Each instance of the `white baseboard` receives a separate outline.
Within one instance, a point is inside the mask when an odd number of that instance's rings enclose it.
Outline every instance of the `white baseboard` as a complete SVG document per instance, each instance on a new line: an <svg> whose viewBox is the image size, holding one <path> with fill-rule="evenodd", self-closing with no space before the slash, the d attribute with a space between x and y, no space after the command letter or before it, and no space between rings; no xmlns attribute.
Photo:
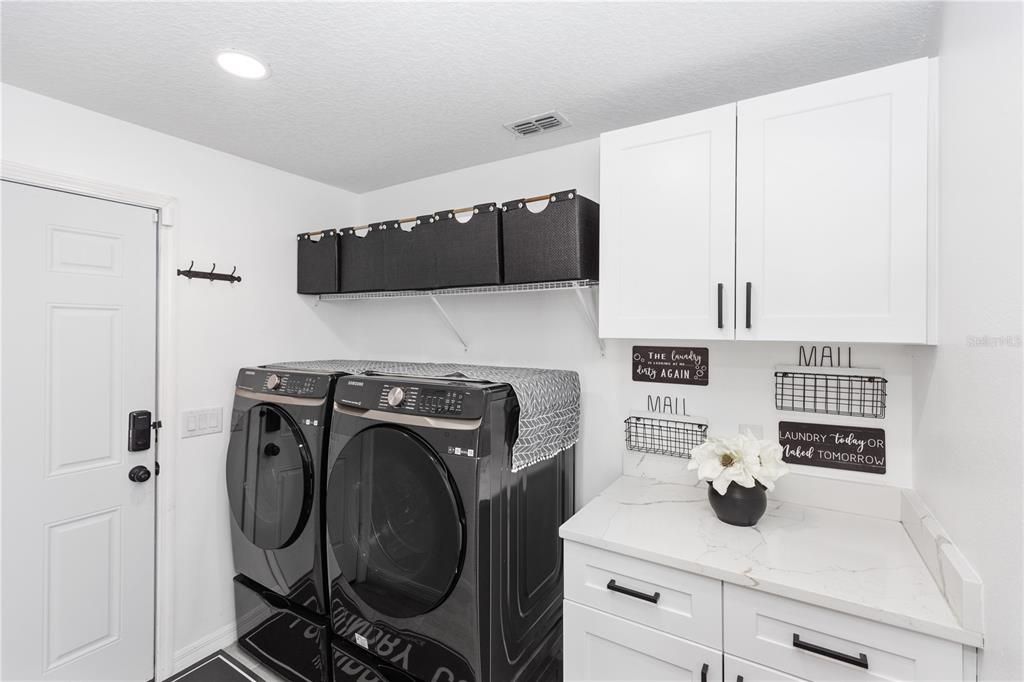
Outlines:
<svg viewBox="0 0 1024 682"><path fill-rule="evenodd" d="M233 644L237 638L235 622L231 622L194 642L176 651L174 655L172 675L184 669L208 655Z"/></svg>

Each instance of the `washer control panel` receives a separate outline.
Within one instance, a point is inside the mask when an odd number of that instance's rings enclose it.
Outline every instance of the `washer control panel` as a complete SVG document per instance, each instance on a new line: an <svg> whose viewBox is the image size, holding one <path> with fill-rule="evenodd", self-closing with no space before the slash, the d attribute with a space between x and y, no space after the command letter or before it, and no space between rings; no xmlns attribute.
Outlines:
<svg viewBox="0 0 1024 682"><path fill-rule="evenodd" d="M339 404L394 413L462 419L476 419L483 416L485 401L485 390L482 385L455 379L424 379L400 377L359 375L340 378L335 393L335 401Z"/></svg>
<svg viewBox="0 0 1024 682"><path fill-rule="evenodd" d="M236 386L242 388L263 393L286 395L296 397L323 397L327 395L330 385L330 377L326 375L300 372L281 371L258 369L244 369L239 372Z"/></svg>
<svg viewBox="0 0 1024 682"><path fill-rule="evenodd" d="M438 388L410 385L390 385L386 384L380 387L377 409L392 409L426 415L463 416L465 397L472 395L472 391L464 388Z"/></svg>

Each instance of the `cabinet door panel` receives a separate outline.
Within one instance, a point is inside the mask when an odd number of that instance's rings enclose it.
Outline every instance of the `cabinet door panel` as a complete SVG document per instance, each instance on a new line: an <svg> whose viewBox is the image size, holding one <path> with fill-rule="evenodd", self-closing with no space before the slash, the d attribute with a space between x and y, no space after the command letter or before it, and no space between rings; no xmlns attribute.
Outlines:
<svg viewBox="0 0 1024 682"><path fill-rule="evenodd" d="M583 680L671 680L675 682L719 682L722 678L722 653L635 623L565 600L563 609L564 679L568 682Z"/></svg>
<svg viewBox="0 0 1024 682"><path fill-rule="evenodd" d="M805 682L801 679L728 655L724 655L724 682Z"/></svg>
<svg viewBox="0 0 1024 682"><path fill-rule="evenodd" d="M928 60L919 60L740 102L737 113L737 276L738 338L776 340L926 342L927 285L927 190ZM746 283L750 281L750 329L746 328Z"/></svg>
<svg viewBox="0 0 1024 682"><path fill-rule="evenodd" d="M735 226L735 105L729 105L604 134L601 138L601 245L600 333L602 337L641 338L712 339L733 338L733 305ZM722 299L721 328L719 324L719 295Z"/></svg>

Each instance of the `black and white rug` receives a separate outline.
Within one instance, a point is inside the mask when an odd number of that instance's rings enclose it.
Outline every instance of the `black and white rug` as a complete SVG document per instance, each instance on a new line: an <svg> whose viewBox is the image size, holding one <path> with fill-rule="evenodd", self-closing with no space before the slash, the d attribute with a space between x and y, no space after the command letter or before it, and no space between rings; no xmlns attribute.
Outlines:
<svg viewBox="0 0 1024 682"><path fill-rule="evenodd" d="M220 650L201 660L167 680L166 682L264 682L263 678L252 672L243 664L222 650Z"/></svg>

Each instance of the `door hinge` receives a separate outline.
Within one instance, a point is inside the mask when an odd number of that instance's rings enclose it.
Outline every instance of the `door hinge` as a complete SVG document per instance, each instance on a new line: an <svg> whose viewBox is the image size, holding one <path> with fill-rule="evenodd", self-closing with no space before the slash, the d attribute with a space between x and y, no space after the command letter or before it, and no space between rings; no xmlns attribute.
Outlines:
<svg viewBox="0 0 1024 682"><path fill-rule="evenodd" d="M157 460L154 464L154 472L157 477L160 473L160 464Z"/></svg>

